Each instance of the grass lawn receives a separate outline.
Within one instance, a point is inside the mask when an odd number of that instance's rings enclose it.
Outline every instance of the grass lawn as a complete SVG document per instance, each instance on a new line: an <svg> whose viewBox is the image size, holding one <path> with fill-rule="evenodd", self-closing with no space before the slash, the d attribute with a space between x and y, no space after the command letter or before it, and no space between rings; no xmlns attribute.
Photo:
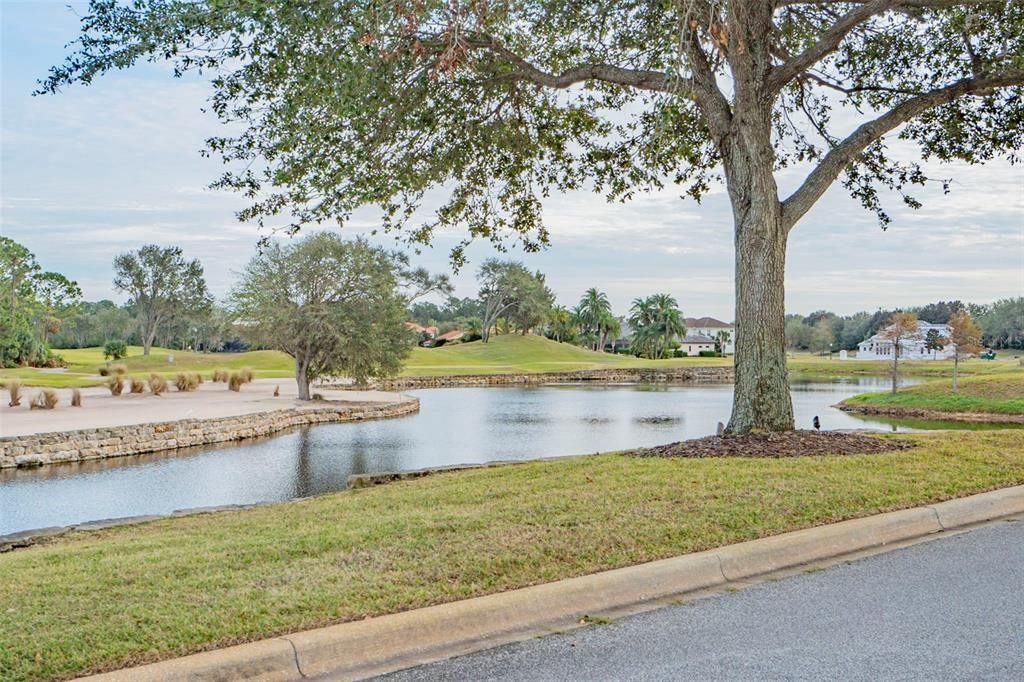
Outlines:
<svg viewBox="0 0 1024 682"><path fill-rule="evenodd" d="M668 367L692 365L709 366L731 366L731 358L696 357L650 360L593 351L569 344L555 342L539 336L494 335L487 344L480 342L446 345L435 349L415 348L404 369L402 376L429 376L479 374L554 372L609 368L654 367Z"/></svg>
<svg viewBox="0 0 1024 682"><path fill-rule="evenodd" d="M883 454L779 459L642 459L613 454L448 473L251 510L173 519L64 537L0 556L0 679L21 680L64 678L297 630L455 600L663 558L798 529L1024 483L1024 431L1003 430L907 436L921 442L920 448Z"/></svg>
<svg viewBox="0 0 1024 682"><path fill-rule="evenodd" d="M180 372L195 371L202 373L208 378L217 367L232 370L251 367L257 377L294 377L294 363L290 357L278 351L256 351L241 353L200 353L153 347L149 356L145 356L141 346L128 346L126 358L114 362L125 365L128 369L128 375L147 377L152 373L173 376ZM31 368L0 369L0 383L9 378L17 378L28 386L81 387L103 384L104 379L97 375L98 368L109 363L103 358L102 347L80 349L62 349L54 351L67 362L66 372L55 373Z"/></svg>
<svg viewBox="0 0 1024 682"><path fill-rule="evenodd" d="M845 404L869 407L904 408L911 410L930 410L953 413L971 413L1024 414L1024 370L959 379L958 393L953 394L951 381L934 381L904 389L895 395L888 393L874 393L858 395L846 400Z"/></svg>
<svg viewBox="0 0 1024 682"><path fill-rule="evenodd" d="M489 343L476 342L446 345L436 349L414 348L402 372L402 376L443 376L475 374L534 373L609 368L699 366L730 366L733 358L676 358L657 361L597 352L535 336L501 335L492 337ZM118 361L128 366L129 374L148 376L152 371L170 376L183 371L198 371L208 375L216 368L238 369L251 366L258 377L292 377L294 372L291 358L277 351L256 351L244 353L200 353L153 348L150 356L143 356L141 347L133 346L128 348L128 358ZM103 382L96 374L98 368L105 364L101 348L57 350L68 364L66 373L52 373L30 368L0 369L0 383L9 378L17 378L27 385L64 387L98 385ZM790 355L789 366L793 373L807 378L887 375L890 370L889 362L841 360L806 353ZM1018 360L1007 351L994 361L972 360L960 364L963 376L994 374L1007 371L1018 366ZM952 375L952 363L948 361L901 361L901 374L910 377L943 377ZM173 355L173 364L167 361Z"/></svg>
<svg viewBox="0 0 1024 682"><path fill-rule="evenodd" d="M861 376L891 376L891 362L870 360L859 361L854 359L840 361L837 354L832 358L809 353L791 353L787 364L791 373L808 376L850 377ZM960 376L977 376L1003 373L1020 367L1018 357L1024 357L1024 351L999 351L997 359L992 361L977 359L962 360L960 364ZM919 361L901 360L899 364L900 376L929 378L952 377L953 362L949 360Z"/></svg>

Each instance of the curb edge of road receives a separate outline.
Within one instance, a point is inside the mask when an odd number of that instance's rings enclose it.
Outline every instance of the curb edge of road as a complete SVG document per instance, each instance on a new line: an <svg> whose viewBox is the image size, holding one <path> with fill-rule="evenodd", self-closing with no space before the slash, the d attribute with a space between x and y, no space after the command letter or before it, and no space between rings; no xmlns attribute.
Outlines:
<svg viewBox="0 0 1024 682"><path fill-rule="evenodd" d="M585 616L625 609L714 588L860 552L885 548L936 534L1024 513L1024 486L1016 486L932 504L795 531L700 552L469 599L315 629L84 678L93 682L125 682L143 679L167 682L203 682L217 680L256 680L260 682L281 682L328 675L337 680L361 679L575 626Z"/></svg>

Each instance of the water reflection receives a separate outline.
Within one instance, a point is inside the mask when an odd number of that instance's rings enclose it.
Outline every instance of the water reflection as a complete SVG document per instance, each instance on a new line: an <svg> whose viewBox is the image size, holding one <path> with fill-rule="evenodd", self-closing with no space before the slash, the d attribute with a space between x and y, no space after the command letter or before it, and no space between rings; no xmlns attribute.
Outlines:
<svg viewBox="0 0 1024 682"><path fill-rule="evenodd" d="M562 385L525 388L470 388L414 391L421 400L421 414L394 420L308 427L264 439L181 451L27 470L0 471L0 533L39 527L142 514L165 513L184 508L293 499L343 489L351 474L412 469L453 464L600 452L660 444L714 433L718 422L727 420L731 403L732 385ZM829 407L846 397L867 390L883 390L889 385L886 379L866 378L831 382L798 382L792 387L797 426L808 429L815 414L826 429L870 428L891 429L975 428L981 425L898 421L844 413Z"/></svg>

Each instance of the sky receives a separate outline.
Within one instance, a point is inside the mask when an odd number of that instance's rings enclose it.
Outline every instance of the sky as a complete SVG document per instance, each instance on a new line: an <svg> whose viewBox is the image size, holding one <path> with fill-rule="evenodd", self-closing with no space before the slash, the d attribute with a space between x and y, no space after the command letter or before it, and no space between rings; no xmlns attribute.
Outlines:
<svg viewBox="0 0 1024 682"><path fill-rule="evenodd" d="M111 262L117 254L150 243L181 246L186 256L202 260L211 292L222 298L255 250L260 233L255 225L238 223L234 213L246 205L240 196L205 188L222 170L220 162L200 156L203 140L221 127L212 115L201 112L210 89L198 78L174 79L166 65L147 65L105 76L89 87L74 86L56 96L32 97L37 80L66 55L65 45L75 37L85 2L0 0L0 143L0 231L33 250L44 269L58 271L79 282L87 300L125 300L111 284ZM883 197L893 223L886 231L836 184L798 224L791 235L787 261L786 306L789 313L828 309L844 314L954 299L983 303L1024 294L1024 168L997 161L980 167L963 164L925 166L934 177L953 177L952 193L944 196L939 186L916 193L925 205L918 212L902 206L898 196ZM733 261L732 216L723 188L716 188L699 206L671 185L662 192L641 195L626 204L611 204L593 193L554 194L545 204L545 219L551 230L551 246L540 254L498 254L490 244L478 243L468 251L470 263L453 278L457 296L475 296L474 269L488 256L519 257L529 268L543 270L560 303L571 306L589 286L606 290L617 313L625 313L632 299L661 291L675 295L685 316L733 319ZM443 234L413 261L436 272L449 271L448 253L460 235ZM374 228L374 214L369 210L357 213L342 233L352 235ZM797 186L806 168L779 175L783 195ZM898 149L905 159L915 158L912 146ZM855 123L851 112L839 118Z"/></svg>

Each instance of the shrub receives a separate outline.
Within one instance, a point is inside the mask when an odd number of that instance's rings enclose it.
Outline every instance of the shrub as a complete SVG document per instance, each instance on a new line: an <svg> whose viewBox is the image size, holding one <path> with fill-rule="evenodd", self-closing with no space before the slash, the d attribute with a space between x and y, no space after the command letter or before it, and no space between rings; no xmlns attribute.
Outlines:
<svg viewBox="0 0 1024 682"><path fill-rule="evenodd" d="M254 375L252 368L247 367L240 369L239 375L241 379L244 383L249 383L253 381Z"/></svg>
<svg viewBox="0 0 1024 682"><path fill-rule="evenodd" d="M10 397L9 406L12 407L16 407L20 405L22 396L22 384L16 379L12 379L7 381L6 387Z"/></svg>
<svg viewBox="0 0 1024 682"><path fill-rule="evenodd" d="M166 380L163 376L154 373L150 375L149 382L150 391L154 396L159 396L166 392L168 388L168 384Z"/></svg>
<svg viewBox="0 0 1024 682"><path fill-rule="evenodd" d="M239 392L242 385L244 383L240 374L236 372L231 374L228 380L228 386L231 391Z"/></svg>
<svg viewBox="0 0 1024 682"><path fill-rule="evenodd" d="M101 366L98 370L98 374L103 377L109 376L110 372L110 371L108 367L106 366Z"/></svg>
<svg viewBox="0 0 1024 682"><path fill-rule="evenodd" d="M124 376L127 372L127 366L123 364L114 364L109 366L109 373L113 375L119 375Z"/></svg>
<svg viewBox="0 0 1024 682"><path fill-rule="evenodd" d="M122 340L112 340L106 342L103 349L104 358L118 360L124 358L127 352L127 344Z"/></svg>
<svg viewBox="0 0 1024 682"><path fill-rule="evenodd" d="M73 407L81 407L81 391L76 388L72 390L71 405Z"/></svg>
<svg viewBox="0 0 1024 682"><path fill-rule="evenodd" d="M229 373L227 369L219 368L213 371L212 377L212 381L216 383L222 382L227 384L229 377Z"/></svg>
<svg viewBox="0 0 1024 682"><path fill-rule="evenodd" d="M716 351L710 350L703 350L698 353L699 357L721 357L722 354Z"/></svg>
<svg viewBox="0 0 1024 682"><path fill-rule="evenodd" d="M58 397L55 391L52 389L47 388L40 391L30 403L30 409L51 409L55 408L59 401Z"/></svg>
<svg viewBox="0 0 1024 682"><path fill-rule="evenodd" d="M146 383L141 379L133 378L129 378L130 386L130 392L134 394L140 394L144 392L146 388Z"/></svg>
<svg viewBox="0 0 1024 682"><path fill-rule="evenodd" d="M120 396L124 388L124 382L123 377L119 374L113 374L108 379L105 384L108 388L113 396Z"/></svg>

